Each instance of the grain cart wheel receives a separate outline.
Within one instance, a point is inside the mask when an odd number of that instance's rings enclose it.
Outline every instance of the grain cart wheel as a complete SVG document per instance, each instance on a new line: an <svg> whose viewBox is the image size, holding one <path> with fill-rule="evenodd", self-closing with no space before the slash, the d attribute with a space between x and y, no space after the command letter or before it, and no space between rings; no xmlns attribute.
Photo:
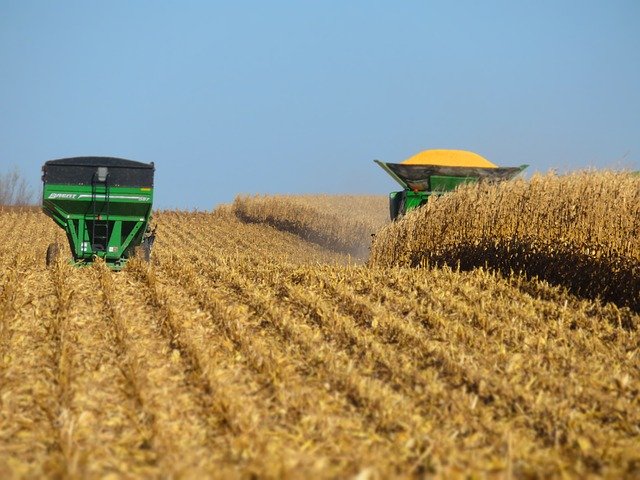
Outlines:
<svg viewBox="0 0 640 480"><path fill-rule="evenodd" d="M55 264L59 254L59 245L56 243L50 243L47 249L46 256L46 266L49 267Z"/></svg>
<svg viewBox="0 0 640 480"><path fill-rule="evenodd" d="M395 192L394 191L395 195L389 199L390 215L391 220L394 221L400 217L404 214L404 207L406 196L406 191L401 191L399 192Z"/></svg>
<svg viewBox="0 0 640 480"><path fill-rule="evenodd" d="M155 236L156 227L152 228L148 227L143 237L141 245L137 246L135 252L135 256L143 260L148 263L150 262L151 252L155 240L156 234Z"/></svg>

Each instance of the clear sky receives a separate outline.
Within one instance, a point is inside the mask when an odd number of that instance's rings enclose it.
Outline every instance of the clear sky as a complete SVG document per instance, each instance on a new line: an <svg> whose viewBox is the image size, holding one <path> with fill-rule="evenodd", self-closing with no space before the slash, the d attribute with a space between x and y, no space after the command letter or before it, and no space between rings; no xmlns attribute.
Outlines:
<svg viewBox="0 0 640 480"><path fill-rule="evenodd" d="M476 151L501 166L531 165L531 171L564 170L588 167L640 168L640 0L386 1L365 0L215 1L0 1L0 172L16 164L34 186L39 185L40 167L46 160L70 156L103 155L156 163L156 206L208 209L241 193L388 193L396 185L372 160L400 161L426 148L454 148Z"/></svg>

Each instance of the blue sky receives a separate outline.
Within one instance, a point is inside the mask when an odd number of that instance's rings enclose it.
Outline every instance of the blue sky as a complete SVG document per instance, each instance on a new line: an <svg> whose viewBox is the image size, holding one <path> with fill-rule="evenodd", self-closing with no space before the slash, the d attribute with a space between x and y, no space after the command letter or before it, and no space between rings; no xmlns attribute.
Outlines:
<svg viewBox="0 0 640 480"><path fill-rule="evenodd" d="M388 193L396 185L372 160L400 161L426 148L456 148L476 151L501 166L531 164L531 171L564 170L588 167L640 169L640 0L588 1L300 1L125 1L0 1L0 172L16 164L35 187L39 184L40 167L45 160L77 155L109 155L156 163L156 206L163 207L209 209L242 193Z"/></svg>

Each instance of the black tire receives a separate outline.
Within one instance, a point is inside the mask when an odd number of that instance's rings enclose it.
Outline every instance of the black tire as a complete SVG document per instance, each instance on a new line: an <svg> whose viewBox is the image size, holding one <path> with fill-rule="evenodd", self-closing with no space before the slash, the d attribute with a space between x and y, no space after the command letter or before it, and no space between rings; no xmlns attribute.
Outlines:
<svg viewBox="0 0 640 480"><path fill-rule="evenodd" d="M51 243L48 247L46 253L46 266L49 267L55 264L59 255L59 245L56 243Z"/></svg>
<svg viewBox="0 0 640 480"><path fill-rule="evenodd" d="M394 196L389 198L390 217L393 222L404 214L404 209L406 193L403 191L395 192Z"/></svg>

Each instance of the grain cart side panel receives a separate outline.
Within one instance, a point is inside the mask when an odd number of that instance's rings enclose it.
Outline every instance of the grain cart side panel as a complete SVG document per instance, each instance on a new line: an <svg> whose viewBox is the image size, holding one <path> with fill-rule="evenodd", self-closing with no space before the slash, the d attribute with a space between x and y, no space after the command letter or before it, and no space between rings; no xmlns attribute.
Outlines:
<svg viewBox="0 0 640 480"><path fill-rule="evenodd" d="M91 263L95 257L101 257L113 269L121 269L129 257L133 256L134 248L144 242L152 209L154 165L111 157L77 157L48 161L43 165L43 211L66 232L73 258L76 263Z"/></svg>

